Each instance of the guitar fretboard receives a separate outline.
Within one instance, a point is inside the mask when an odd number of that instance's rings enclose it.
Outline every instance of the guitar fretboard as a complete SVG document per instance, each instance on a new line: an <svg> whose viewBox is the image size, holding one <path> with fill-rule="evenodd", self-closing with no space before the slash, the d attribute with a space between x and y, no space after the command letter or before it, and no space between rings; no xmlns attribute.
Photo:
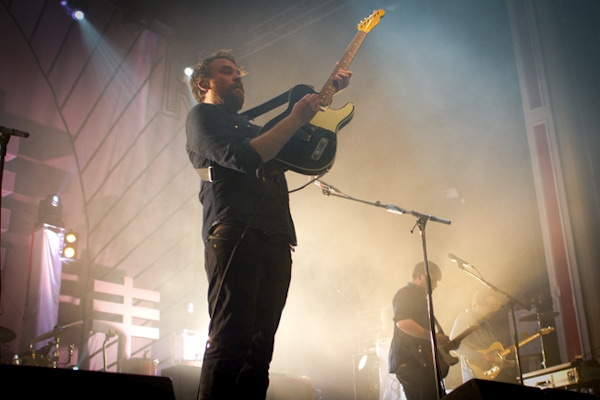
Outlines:
<svg viewBox="0 0 600 400"><path fill-rule="evenodd" d="M333 85L334 79L340 69L348 69L351 63L363 42L367 34L367 33L359 30L354 37L343 56L338 63L327 81L319 93L319 98L321 106L326 107L330 105L336 90L335 86Z"/></svg>

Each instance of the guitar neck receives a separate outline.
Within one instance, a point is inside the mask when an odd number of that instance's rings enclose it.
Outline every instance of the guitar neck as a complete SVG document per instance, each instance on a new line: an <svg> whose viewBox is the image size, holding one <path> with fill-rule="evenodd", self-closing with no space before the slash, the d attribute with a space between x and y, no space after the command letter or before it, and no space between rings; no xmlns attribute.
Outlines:
<svg viewBox="0 0 600 400"><path fill-rule="evenodd" d="M527 344L533 340L541 336L541 335L543 333L539 332L531 336L520 342L519 343L519 348ZM513 345L506 349L499 354L503 357L504 357L508 355L515 350L515 346Z"/></svg>
<svg viewBox="0 0 600 400"><path fill-rule="evenodd" d="M459 345L462 340L469 335L474 331L480 328L480 324L474 324L465 330L460 334L453 339L446 345L443 347L448 349L452 349L458 345Z"/></svg>
<svg viewBox="0 0 600 400"><path fill-rule="evenodd" d="M358 50L362 44L367 34L367 33L359 30L350 44L342 57L339 61L325 84L319 93L320 104L324 107L329 106L331 103L334 95L336 91L336 87L334 85L334 79L340 69L348 69Z"/></svg>

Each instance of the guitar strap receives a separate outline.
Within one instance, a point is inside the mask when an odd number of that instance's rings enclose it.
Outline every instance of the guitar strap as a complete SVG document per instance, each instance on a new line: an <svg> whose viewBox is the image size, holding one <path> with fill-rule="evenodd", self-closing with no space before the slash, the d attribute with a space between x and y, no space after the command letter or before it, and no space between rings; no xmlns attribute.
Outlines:
<svg viewBox="0 0 600 400"><path fill-rule="evenodd" d="M242 112L241 115L245 116L250 120L252 120L259 116L276 108L282 105L288 101L290 89L287 91L264 103L246 111Z"/></svg>
<svg viewBox="0 0 600 400"><path fill-rule="evenodd" d="M239 114L245 116L250 120L254 120L253 119L280 106L288 101L291 89L260 105ZM223 168L219 169L215 166L210 166L208 167L195 169L202 181L213 182L222 178L222 174L217 172L225 170Z"/></svg>

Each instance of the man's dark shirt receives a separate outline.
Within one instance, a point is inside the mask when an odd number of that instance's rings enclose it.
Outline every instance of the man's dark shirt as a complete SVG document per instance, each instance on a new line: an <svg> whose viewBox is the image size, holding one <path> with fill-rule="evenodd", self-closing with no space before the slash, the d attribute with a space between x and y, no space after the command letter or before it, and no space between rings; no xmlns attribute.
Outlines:
<svg viewBox="0 0 600 400"><path fill-rule="evenodd" d="M396 294L393 299L393 311L394 331L389 356L389 373L395 373L400 366L408 362L414 362L418 360L415 357L417 349L416 344L420 343L424 345L428 345L430 341L420 340L403 333L396 325L396 321L411 319L427 330L429 326L429 319L426 293L425 289L410 282L406 286L402 287Z"/></svg>
<svg viewBox="0 0 600 400"><path fill-rule="evenodd" d="M202 234L205 241L208 237L212 228L220 223L234 224L244 227L248 226L264 234L276 236L296 246L296 238L294 226L289 208L289 196L284 170L273 163L263 163L261 157L248 143L260 133L260 127L250 123L247 118L225 106L200 103L194 106L188 114L186 125L187 140L186 149L194 168L202 168L215 165L217 178L215 182L202 181L199 197L203 207L203 223Z"/></svg>

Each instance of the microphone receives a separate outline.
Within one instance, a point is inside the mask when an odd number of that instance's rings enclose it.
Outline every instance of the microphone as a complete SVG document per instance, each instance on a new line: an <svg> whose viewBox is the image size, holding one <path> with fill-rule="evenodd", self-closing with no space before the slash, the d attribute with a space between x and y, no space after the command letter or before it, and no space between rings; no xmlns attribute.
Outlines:
<svg viewBox="0 0 600 400"><path fill-rule="evenodd" d="M450 259L458 264L459 268L463 269L465 267L471 267L471 264L463 260L455 255L451 253L447 255Z"/></svg>
<svg viewBox="0 0 600 400"><path fill-rule="evenodd" d="M3 134L11 135L25 138L29 137L30 134L27 132L16 130L17 129L8 128L1 126L0 127L0 132Z"/></svg>

